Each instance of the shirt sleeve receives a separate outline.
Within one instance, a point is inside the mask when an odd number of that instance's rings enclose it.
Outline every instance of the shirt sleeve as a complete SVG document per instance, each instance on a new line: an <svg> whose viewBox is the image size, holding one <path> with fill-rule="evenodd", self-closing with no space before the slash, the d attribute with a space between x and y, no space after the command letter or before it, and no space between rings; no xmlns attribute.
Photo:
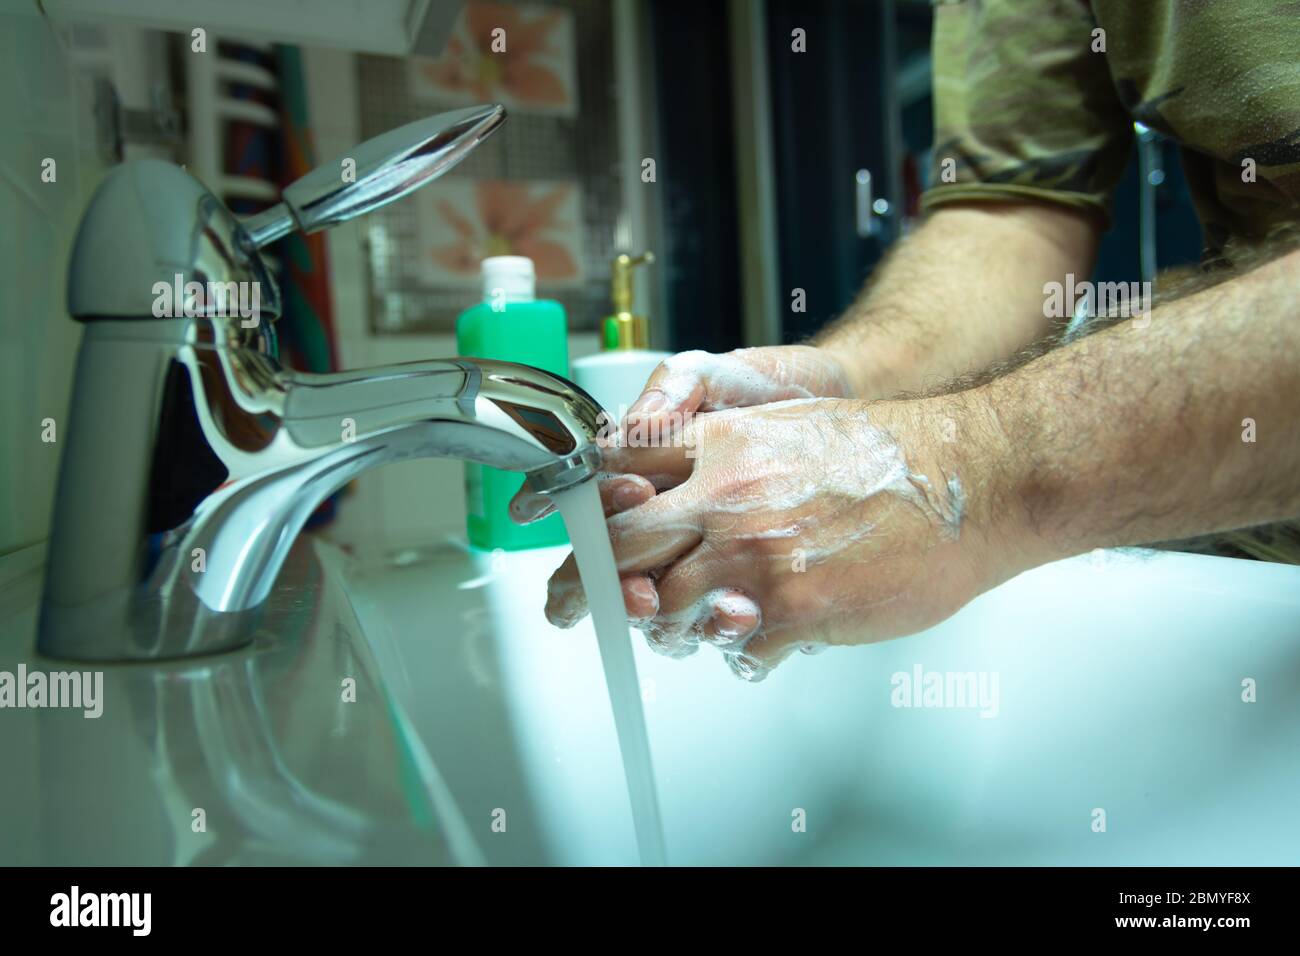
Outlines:
<svg viewBox="0 0 1300 956"><path fill-rule="evenodd" d="M1045 201L1099 211L1109 222L1112 194L1126 166L1132 141L1131 120L1118 99L1103 52L1094 50L1100 38L1093 33L1097 26L1085 0L936 0L932 46L935 126L930 188L921 198L924 210L954 201L1026 199Z"/></svg>

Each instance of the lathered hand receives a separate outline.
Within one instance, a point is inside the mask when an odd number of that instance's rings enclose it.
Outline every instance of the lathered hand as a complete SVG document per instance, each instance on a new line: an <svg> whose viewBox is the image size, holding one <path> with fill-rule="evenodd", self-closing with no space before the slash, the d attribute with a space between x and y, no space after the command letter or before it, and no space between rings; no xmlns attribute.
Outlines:
<svg viewBox="0 0 1300 956"><path fill-rule="evenodd" d="M621 429L607 428L609 439L639 445L656 442L677 433L697 413L754 406L777 401L815 397L852 398L854 393L842 366L828 351L810 346L780 346L740 349L719 355L697 350L673 354L656 368L639 397L628 410ZM531 523L553 512L554 503L525 484L510 503L510 514L518 523ZM622 492L622 509L638 502L630 486ZM609 509L612 489L603 491ZM610 415L621 415L625 409L608 409ZM614 473L605 474L606 484L616 478ZM607 459L612 470L615 458ZM645 475L653 483L656 475ZM647 489L641 488L642 499Z"/></svg>
<svg viewBox="0 0 1300 956"><path fill-rule="evenodd" d="M605 453L610 470L654 478L663 491L609 517L609 528L630 614L655 648L671 656L693 653L703 642L718 646L738 676L755 681L795 650L874 641L915 632L944 619L982 591L1020 570L995 523L997 486L990 464L999 460L998 435L992 423L960 412L941 400L870 404L853 401L805 399L697 416L686 427L685 441L658 447L622 447ZM554 624L572 627L587 611L572 558L552 578L547 613ZM641 606L627 584L648 575L655 580L657 600Z"/></svg>
<svg viewBox="0 0 1300 956"><path fill-rule="evenodd" d="M847 377L838 362L827 351L809 346L779 346L741 349L719 355L697 350L675 354L662 362L649 379L640 397L627 412L628 423L674 415L688 417L697 412L711 412L792 399L820 397L851 398L853 393Z"/></svg>

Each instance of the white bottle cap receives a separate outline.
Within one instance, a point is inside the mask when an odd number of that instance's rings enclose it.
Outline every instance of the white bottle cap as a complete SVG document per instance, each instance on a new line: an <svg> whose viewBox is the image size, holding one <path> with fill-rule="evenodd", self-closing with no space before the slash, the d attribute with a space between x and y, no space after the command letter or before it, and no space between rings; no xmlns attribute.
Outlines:
<svg viewBox="0 0 1300 956"><path fill-rule="evenodd" d="M522 256L496 256L483 259L481 267L484 301L489 303L531 301L535 300L535 271L532 259Z"/></svg>

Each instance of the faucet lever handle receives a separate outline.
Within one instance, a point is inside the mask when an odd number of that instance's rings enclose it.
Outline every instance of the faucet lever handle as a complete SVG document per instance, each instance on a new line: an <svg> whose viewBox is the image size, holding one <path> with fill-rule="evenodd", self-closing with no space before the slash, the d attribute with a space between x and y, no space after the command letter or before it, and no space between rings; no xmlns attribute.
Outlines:
<svg viewBox="0 0 1300 956"><path fill-rule="evenodd" d="M348 221L402 197L448 171L505 121L505 107L495 104L457 110L422 119L368 140L334 161L322 165L288 186L282 194L283 201L243 221L244 243L251 250L259 249L297 229L309 234Z"/></svg>

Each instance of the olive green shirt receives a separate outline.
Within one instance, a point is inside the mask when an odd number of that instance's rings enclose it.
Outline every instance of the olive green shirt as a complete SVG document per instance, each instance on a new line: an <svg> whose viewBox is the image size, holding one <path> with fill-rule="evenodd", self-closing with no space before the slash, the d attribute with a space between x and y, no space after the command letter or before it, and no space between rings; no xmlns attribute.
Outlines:
<svg viewBox="0 0 1300 956"><path fill-rule="evenodd" d="M1221 250L1231 240L1255 241L1300 220L1300 0L936 0L933 45L935 132L931 188L922 199L926 209L951 201L1032 199L1097 210L1108 219L1112 194L1127 164L1135 120L1177 142L1209 253Z"/></svg>

